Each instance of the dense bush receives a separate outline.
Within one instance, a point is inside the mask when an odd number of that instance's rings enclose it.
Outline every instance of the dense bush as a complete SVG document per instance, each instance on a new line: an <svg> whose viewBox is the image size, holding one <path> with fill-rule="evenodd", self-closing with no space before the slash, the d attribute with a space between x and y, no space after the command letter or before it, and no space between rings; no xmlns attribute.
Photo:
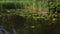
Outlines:
<svg viewBox="0 0 60 34"><path fill-rule="evenodd" d="M60 5L58 5L49 9L50 10L54 13L60 13Z"/></svg>
<svg viewBox="0 0 60 34"><path fill-rule="evenodd" d="M20 9L24 8L23 4L21 3L0 3L1 6L0 7L3 7L0 9L4 8L2 9Z"/></svg>

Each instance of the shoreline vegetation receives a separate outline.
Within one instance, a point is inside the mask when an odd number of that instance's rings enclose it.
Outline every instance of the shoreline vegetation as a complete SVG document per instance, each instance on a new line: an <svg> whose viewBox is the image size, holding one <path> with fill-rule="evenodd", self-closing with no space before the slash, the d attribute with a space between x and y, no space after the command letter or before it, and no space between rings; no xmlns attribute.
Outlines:
<svg viewBox="0 0 60 34"><path fill-rule="evenodd" d="M60 1L60 0L15 0L17 1L13 0L5 0L7 1L3 0L4 1L0 0L0 25L2 25L4 29L10 33L10 34L14 34L12 29L14 28L16 30L15 32L14 30L15 34L17 33L18 34L60 34L60 3L59 5ZM1 30L0 29L0 31L1 31Z"/></svg>

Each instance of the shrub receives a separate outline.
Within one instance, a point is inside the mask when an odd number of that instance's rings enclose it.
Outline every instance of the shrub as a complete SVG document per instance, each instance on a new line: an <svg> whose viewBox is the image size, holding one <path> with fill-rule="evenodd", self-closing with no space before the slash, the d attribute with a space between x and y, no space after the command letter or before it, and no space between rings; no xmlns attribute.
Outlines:
<svg viewBox="0 0 60 34"><path fill-rule="evenodd" d="M24 7L22 3L0 3L1 6L0 7L1 9L23 9ZM2 8L1 7L2 5Z"/></svg>

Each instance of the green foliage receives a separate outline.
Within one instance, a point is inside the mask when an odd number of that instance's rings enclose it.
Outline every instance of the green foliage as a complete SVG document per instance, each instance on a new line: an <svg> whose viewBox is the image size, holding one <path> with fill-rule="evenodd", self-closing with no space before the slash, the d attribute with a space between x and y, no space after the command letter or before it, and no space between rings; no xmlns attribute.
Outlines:
<svg viewBox="0 0 60 34"><path fill-rule="evenodd" d="M24 1L22 0L22 2L21 3L17 3L15 4L15 3L0 3L0 22L2 22L2 24L1 25L3 25L4 27L7 31L13 32L11 30L13 27L16 28L17 31L18 31L19 34L21 34L21 31L22 29L26 29L29 30L31 32L32 31L32 29L34 29L35 30L34 34L37 34L38 33L38 34L52 34L52 33L55 34L55 32L57 32L59 34L57 31L57 29L59 28L59 30L58 31L60 30L60 27L59 27L60 26L60 23L59 22L60 22L60 15L59 14L49 14L49 15L47 14L47 15L43 15L39 13L38 15L38 12L35 12L31 10L28 10L28 9L24 9L25 7L27 8L27 7L33 6L33 1L32 0L24 0ZM53 1L52 0L50 1L49 6L48 6L48 1L45 0L45 3L44 0L36 0L36 2L34 3L35 4L35 8L36 6L39 6L39 7L41 6L41 7L44 7L47 8L48 7L48 8L54 8L54 7L57 7L57 10L60 10L60 5L59 2L58 3L55 2L60 1L60 0ZM4 10L4 9L9 9L10 7L15 7L16 8L16 10L9 10L7 11L7 10ZM34 28L32 28L32 26L35 26ZM28 2L24 2L24 1L28 1ZM4 11L1 11L1 9ZM20 9L20 10L17 10L17 9ZM10 11L9 13L8 11ZM31 34L31 33L28 33ZM22 16L20 17L20 16ZM21 21L23 21L21 22ZM2 7L1 6L2 6ZM21 17L22 17L22 18ZM20 18L21 18L21 19ZM54 30L53 30L54 29ZM56 30L56 31L55 31Z"/></svg>
<svg viewBox="0 0 60 34"><path fill-rule="evenodd" d="M4 9L18 9L18 8L22 9L23 8L23 4L21 3L15 3L17 4L13 3L1 3L1 6L0 7Z"/></svg>

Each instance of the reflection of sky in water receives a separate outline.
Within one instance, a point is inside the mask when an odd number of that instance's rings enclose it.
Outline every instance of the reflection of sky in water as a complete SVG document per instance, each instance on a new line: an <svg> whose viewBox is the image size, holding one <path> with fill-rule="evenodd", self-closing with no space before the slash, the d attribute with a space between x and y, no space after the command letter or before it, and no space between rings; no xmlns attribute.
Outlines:
<svg viewBox="0 0 60 34"><path fill-rule="evenodd" d="M2 30L1 32L0 30L0 34L3 34Z"/></svg>
<svg viewBox="0 0 60 34"><path fill-rule="evenodd" d="M0 34L9 34L9 32L7 32L4 28L0 27ZM16 34L17 34L16 30L14 29L13 28L13 33Z"/></svg>
<svg viewBox="0 0 60 34"><path fill-rule="evenodd" d="M8 32L2 27L0 27L0 34L9 34L9 32Z"/></svg>
<svg viewBox="0 0 60 34"><path fill-rule="evenodd" d="M10 34L10 33L6 31L3 27L0 27L0 34ZM22 34L29 34L29 31L24 29L22 30ZM16 30L13 28L12 30L14 34L17 34Z"/></svg>
<svg viewBox="0 0 60 34"><path fill-rule="evenodd" d="M17 34L16 30L14 29L13 28L13 33L16 34Z"/></svg>

